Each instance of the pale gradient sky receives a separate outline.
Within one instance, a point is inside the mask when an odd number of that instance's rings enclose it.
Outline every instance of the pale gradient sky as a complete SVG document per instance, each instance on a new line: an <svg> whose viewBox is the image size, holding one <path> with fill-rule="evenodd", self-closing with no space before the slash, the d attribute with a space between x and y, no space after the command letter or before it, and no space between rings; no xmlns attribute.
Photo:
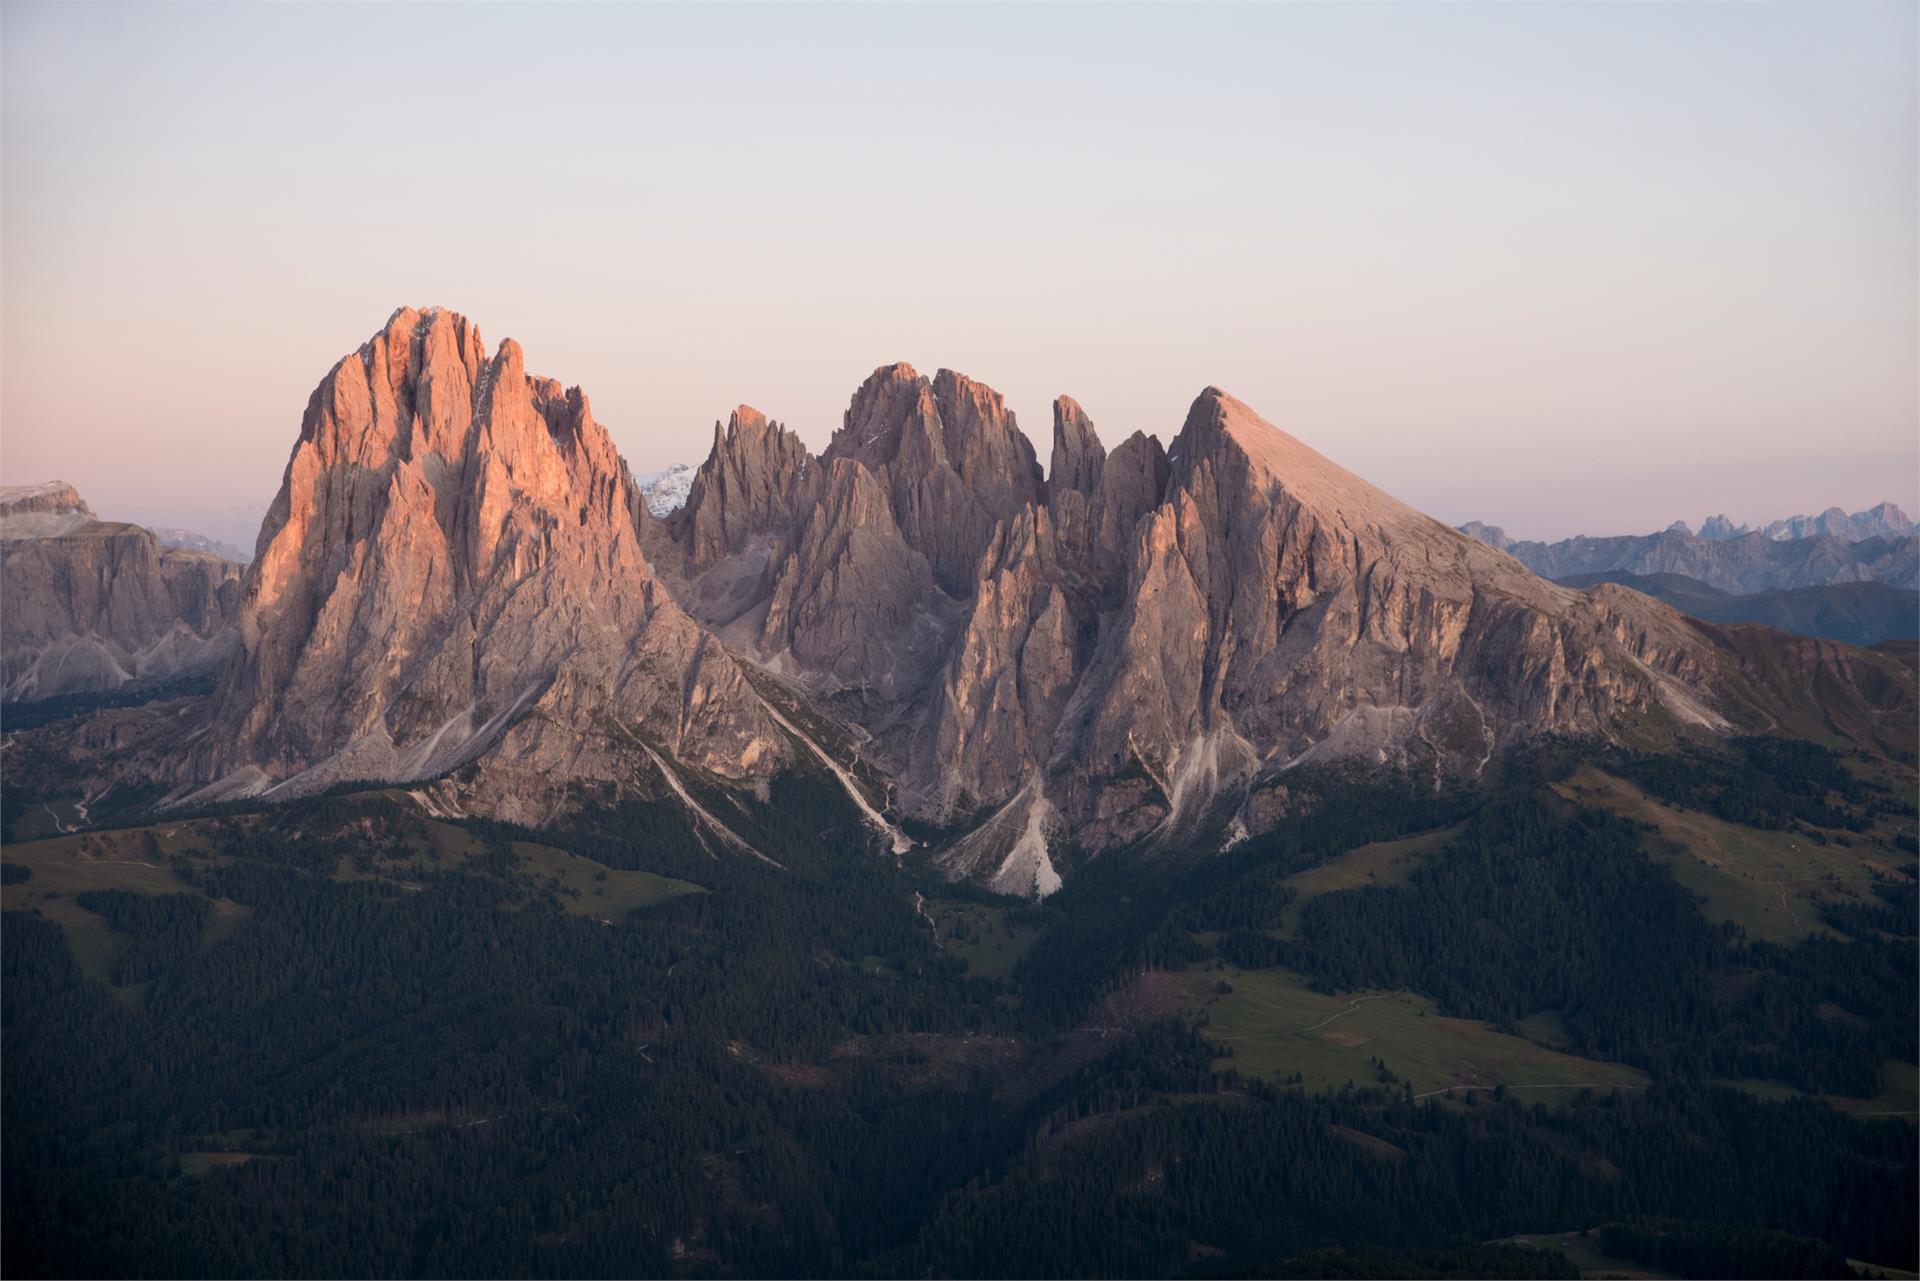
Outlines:
<svg viewBox="0 0 1920 1281"><path fill-rule="evenodd" d="M443 304L526 346L529 368L583 386L636 472L703 457L714 418L746 400L823 446L864 374L891 360L957 368L1002 390L1045 456L1052 396L1081 399L1110 446L1137 428L1171 439L1195 393L1215 382L1338 461L1447 521L1483 518L1524 536L1641 531L1723 510L1745 521L1887 498L1920 509L1920 10L1913 3L952 8L6 5L0 20L0 480L71 479L105 516L200 528L247 543L278 481L312 386L401 304Z"/></svg>

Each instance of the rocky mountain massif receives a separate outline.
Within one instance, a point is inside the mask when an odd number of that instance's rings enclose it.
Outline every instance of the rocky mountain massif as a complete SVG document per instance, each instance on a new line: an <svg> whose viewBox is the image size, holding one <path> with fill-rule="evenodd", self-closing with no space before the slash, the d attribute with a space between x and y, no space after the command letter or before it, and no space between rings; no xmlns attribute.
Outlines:
<svg viewBox="0 0 1920 1281"><path fill-rule="evenodd" d="M99 520L71 485L51 483L0 488L0 701L14 703L148 686L218 668L236 649L240 566L216 556L162 545L151 531L133 525Z"/></svg>
<svg viewBox="0 0 1920 1281"><path fill-rule="evenodd" d="M476 327L450 311L401 309L366 345L338 362L310 399L282 486L267 515L241 603L242 651L225 673L203 724L185 738L182 783L201 783L196 799L308 794L347 779L427 780L486 757L462 789L463 800L509 818L536 820L549 813L572 783L615 783L648 762L677 791L681 768L745 783L781 766L786 751L772 719L730 653L677 606L641 550L642 499L581 390L525 373L520 346L508 339L489 357Z"/></svg>
<svg viewBox="0 0 1920 1281"><path fill-rule="evenodd" d="M1828 531L1792 536L1760 531L1732 532L1714 519L1702 535L1692 534L1683 522L1654 534L1601 537L1580 536L1551 543L1510 539L1501 528L1474 521L1460 527L1462 532L1510 554L1541 576L1558 579L1591 574L1684 575L1721 591L1747 593L1856 582L1880 582L1898 588L1920 588L1920 535L1888 533L1856 541ZM1885 504L1873 510L1900 516L1899 509Z"/></svg>
<svg viewBox="0 0 1920 1281"><path fill-rule="evenodd" d="M950 370L927 379L902 364L880 369L856 392L841 429L818 459L756 411L739 409L654 549L689 609L746 658L788 679L813 702L870 734L869 754L896 783L895 801L909 816L962 833L941 857L1003 889L1047 889L1061 848L1095 850L1145 839L1227 839L1270 825L1290 804L1286 771L1304 762L1354 756L1453 777L1475 775L1511 743L1546 733L1719 732L1753 711L1749 676L1716 637L1636 593L1606 587L1587 594L1546 583L1510 558L1438 524L1334 465L1217 388L1201 393L1170 449L1138 434L1107 455L1085 411L1064 396L1054 407L1052 463L1045 476L998 394ZM1866 664L1876 685L1887 664L1830 648L1801 655L1811 664Z"/></svg>
<svg viewBox="0 0 1920 1281"><path fill-rule="evenodd" d="M651 510L579 391L527 373L511 340L488 357L475 327L452 312L402 310L315 390L239 604L240 647L211 700L147 718L102 719L68 731L70 746L173 783L174 803L307 794L350 779L419 783L426 803L536 822L566 806L631 793L683 804L712 849L749 849L726 821L790 766L828 769L896 855L922 844L949 871L1015 893L1050 893L1079 859L1128 843L1215 849L1270 826L1300 804L1298 766L1346 760L1404 768L1434 781L1480 777L1514 745L1550 734L1648 742L1822 722L1868 738L1911 728L1914 677L1895 661L1846 646L1699 623L1618 585L1581 591L1547 582L1511 556L1424 516L1335 465L1216 387L1201 392L1169 446L1140 433L1106 450L1087 412L1066 396L1055 402L1047 471L997 392L958 373L884 365L856 390L839 431L817 457L789 430L745 405L730 415L678 507ZM1817 684L1824 722L1800 705Z"/></svg>

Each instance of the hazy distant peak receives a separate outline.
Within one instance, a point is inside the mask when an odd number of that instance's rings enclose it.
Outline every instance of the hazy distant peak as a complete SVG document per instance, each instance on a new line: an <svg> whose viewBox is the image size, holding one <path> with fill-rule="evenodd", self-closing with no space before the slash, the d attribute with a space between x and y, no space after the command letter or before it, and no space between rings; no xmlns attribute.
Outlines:
<svg viewBox="0 0 1920 1281"><path fill-rule="evenodd" d="M1899 537L1916 532L1914 523L1901 508L1890 502L1884 501L1871 508L1850 514L1835 505L1816 515L1794 515L1763 526L1760 532L1770 539L1783 540L1827 535L1855 542L1882 537Z"/></svg>

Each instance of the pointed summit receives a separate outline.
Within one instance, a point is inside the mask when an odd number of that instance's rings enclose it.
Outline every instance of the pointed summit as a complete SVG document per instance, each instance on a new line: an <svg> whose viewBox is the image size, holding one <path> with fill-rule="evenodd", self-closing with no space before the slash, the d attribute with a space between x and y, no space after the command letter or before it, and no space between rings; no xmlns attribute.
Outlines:
<svg viewBox="0 0 1920 1281"><path fill-rule="evenodd" d="M1047 483L1050 494L1072 491L1090 496L1098 485L1106 454L1092 422L1080 405L1070 397L1062 395L1053 402L1053 441Z"/></svg>
<svg viewBox="0 0 1920 1281"><path fill-rule="evenodd" d="M1195 484L1232 475L1259 486L1272 485L1297 503L1323 513L1339 526L1357 528L1399 528L1424 531L1438 524L1272 424L1217 386L1209 386L1194 400L1181 431L1167 451L1176 484Z"/></svg>

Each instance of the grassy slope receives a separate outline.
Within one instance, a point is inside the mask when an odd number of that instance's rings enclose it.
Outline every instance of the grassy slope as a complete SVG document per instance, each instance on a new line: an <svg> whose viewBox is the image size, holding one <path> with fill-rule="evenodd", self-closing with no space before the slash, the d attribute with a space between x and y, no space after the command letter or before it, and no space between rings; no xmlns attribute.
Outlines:
<svg viewBox="0 0 1920 1281"><path fill-rule="evenodd" d="M71 835L6 846L3 855L5 862L30 868L31 880L0 889L0 906L7 910L35 910L61 927L84 975L105 982L116 952L116 940L102 918L79 906L75 898L86 891L118 889L153 895L193 891L159 860L167 856L211 858L211 849L190 825L164 825L147 828ZM220 902L207 941L216 941L232 931L247 910L231 902Z"/></svg>
<svg viewBox="0 0 1920 1281"><path fill-rule="evenodd" d="M1368 1060L1377 1056L1417 1094L1504 1084L1550 1099L1557 1094L1575 1095L1580 1085L1600 1089L1645 1086L1648 1078L1634 1068L1566 1055L1518 1036L1501 1033L1478 1021L1442 1017L1431 1000L1411 993L1357 993L1332 996L1312 991L1298 974L1286 970L1194 972L1189 979L1210 984L1224 979L1234 990L1217 996L1208 1013L1207 1037L1233 1052L1215 1065L1275 1080L1300 1072L1308 1090L1337 1090L1350 1081L1359 1086L1380 1084L1379 1073Z"/></svg>
<svg viewBox="0 0 1920 1281"><path fill-rule="evenodd" d="M194 820L74 834L8 844L0 854L5 862L30 868L30 880L0 889L0 908L39 912L62 927L85 976L105 982L120 944L102 918L78 905L77 895L90 890L120 889L151 895L195 892L167 863L182 860L201 867L223 861L208 830L220 823L251 821L243 818ZM705 890L697 885L643 871L608 868L589 859L544 845L515 841L516 875L537 887L551 889L565 911L613 923L632 910ZM382 879L404 884L422 873L465 867L483 853L482 843L464 827L419 815L403 797L388 793L369 793L370 803L388 802L384 814L400 825L410 856L404 860L382 859L361 871L344 858L334 872L336 879ZM235 930L248 910L232 902L216 901L214 921L202 943L211 946Z"/></svg>
<svg viewBox="0 0 1920 1281"><path fill-rule="evenodd" d="M1583 1277L1657 1280L1674 1275L1601 1254L1598 1233L1588 1236L1576 1231L1548 1234L1523 1234L1505 1239L1511 1244L1560 1251Z"/></svg>
<svg viewBox="0 0 1920 1281"><path fill-rule="evenodd" d="M1762 831L1660 803L1627 782L1587 766L1554 789L1575 803L1607 809L1656 829L1648 851L1667 866L1676 879L1702 899L1702 910L1710 920L1735 922L1753 938L1782 942L1832 932L1818 917L1819 902L1842 900L1870 901L1874 873L1912 861L1886 843L1886 833L1835 834L1822 846L1793 831Z"/></svg>
<svg viewBox="0 0 1920 1281"><path fill-rule="evenodd" d="M613 869L584 857L538 843L517 840L511 843L520 875L536 885L553 890L565 911L612 922L635 908L649 906L686 894L706 892L698 885L644 871ZM403 880L410 874L464 868L483 853L483 844L471 831L454 823L408 814L401 799L407 846L414 853L408 862L381 860L369 875L380 879ZM345 859L336 870L336 879L347 879L361 875Z"/></svg>
<svg viewBox="0 0 1920 1281"><path fill-rule="evenodd" d="M965 962L969 976L1006 980L1037 936L1036 931L1009 924L1005 908L969 901L928 900L924 905L926 911L935 921L942 948Z"/></svg>
<svg viewBox="0 0 1920 1281"><path fill-rule="evenodd" d="M1282 927L1276 933L1278 937L1289 937L1297 927L1306 902L1322 894L1369 885L1385 887L1403 883L1427 856L1441 848L1460 829L1456 826L1422 833L1392 841L1378 842L1358 847L1327 862L1289 877L1285 883L1297 896L1284 912Z"/></svg>

